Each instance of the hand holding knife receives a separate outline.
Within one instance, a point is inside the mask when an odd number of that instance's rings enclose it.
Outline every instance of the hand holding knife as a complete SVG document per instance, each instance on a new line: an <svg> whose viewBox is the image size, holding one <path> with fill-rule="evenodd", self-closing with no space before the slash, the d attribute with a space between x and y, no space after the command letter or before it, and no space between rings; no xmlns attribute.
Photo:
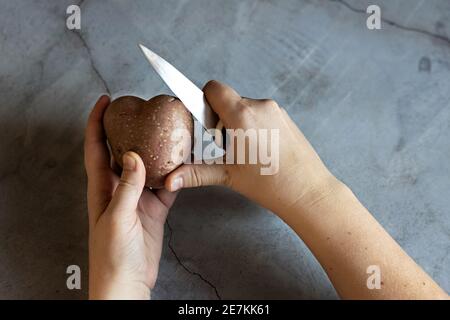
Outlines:
<svg viewBox="0 0 450 320"><path fill-rule="evenodd" d="M195 84L169 63L158 55L143 45L139 44L140 49L142 50L145 56L158 74L175 95L182 101L185 106L195 118L206 130L211 129L218 129L219 131L223 129L222 123L216 114L209 105L202 90L198 88ZM215 158L222 157L226 151L219 147L216 140Z"/></svg>

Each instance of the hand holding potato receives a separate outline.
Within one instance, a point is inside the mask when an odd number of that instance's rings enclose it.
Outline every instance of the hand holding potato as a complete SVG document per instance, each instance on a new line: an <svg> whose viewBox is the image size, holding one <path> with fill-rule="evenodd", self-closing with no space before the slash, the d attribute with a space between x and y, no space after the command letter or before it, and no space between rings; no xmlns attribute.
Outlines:
<svg viewBox="0 0 450 320"><path fill-rule="evenodd" d="M149 299L151 290L155 284L161 255L164 224L170 207L175 199L176 194L163 189L153 192L144 188L146 177L145 167L140 157L134 152L126 152L122 158L123 170L120 178L110 167L110 158L106 143L102 122L104 112L109 104L109 97L103 96L98 101L90 114L86 130L85 147L85 164L88 177L89 244L89 295L91 299Z"/></svg>
<svg viewBox="0 0 450 320"><path fill-rule="evenodd" d="M166 95L158 95L146 101L140 98L131 96L125 96L115 99L106 110L103 119L103 124L112 154L119 167L122 167L122 157L125 152L130 151L136 152L143 160L146 171L146 186L150 188L163 188L166 175L183 163L183 158L175 159L172 154L177 145L171 138L175 130L182 130L192 136L193 122L192 116L178 98ZM184 149L189 150L185 155L190 157L191 139L181 141Z"/></svg>

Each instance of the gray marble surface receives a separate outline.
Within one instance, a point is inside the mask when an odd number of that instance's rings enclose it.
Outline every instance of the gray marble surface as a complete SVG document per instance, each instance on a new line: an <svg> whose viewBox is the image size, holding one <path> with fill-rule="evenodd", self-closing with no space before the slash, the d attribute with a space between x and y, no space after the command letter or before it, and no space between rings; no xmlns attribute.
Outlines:
<svg viewBox="0 0 450 320"><path fill-rule="evenodd" d="M149 67L136 46L137 41L149 45L179 68L200 86L210 79L220 79L232 85L245 97L272 97L286 108L335 175L347 183L382 224L415 260L448 292L450 287L450 2L446 0L351 0L211 1L207 0L123 1L81 1L82 19L80 32L69 31L65 26L67 0L0 0L0 298L87 298L87 251L86 180L83 164L83 131L88 112L99 94L110 93L114 98L127 93L146 97L170 92ZM305 246L288 227L270 213L228 190L212 187L182 192L170 215L170 225L167 229L159 278L152 297L159 299L184 298L259 298L316 299L337 297L325 274ZM369 31L365 25L365 9L369 3L378 3L382 9L383 22L381 31ZM65 285L67 265L80 264L83 273L82 290L68 291Z"/></svg>

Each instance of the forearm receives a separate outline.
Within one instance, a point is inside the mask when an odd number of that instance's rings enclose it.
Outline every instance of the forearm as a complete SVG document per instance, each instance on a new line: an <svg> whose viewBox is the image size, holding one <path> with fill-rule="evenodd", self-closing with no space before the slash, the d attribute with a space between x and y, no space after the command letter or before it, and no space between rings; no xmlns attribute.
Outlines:
<svg viewBox="0 0 450 320"><path fill-rule="evenodd" d="M281 216L301 238L312 251L328 275L340 297L354 299L425 299L448 298L447 294L412 260L362 205L347 186L341 183L334 183L331 191L324 196L309 200L307 204L297 203L287 212L283 212ZM379 267L381 274L381 289L369 289L367 283L369 266Z"/></svg>

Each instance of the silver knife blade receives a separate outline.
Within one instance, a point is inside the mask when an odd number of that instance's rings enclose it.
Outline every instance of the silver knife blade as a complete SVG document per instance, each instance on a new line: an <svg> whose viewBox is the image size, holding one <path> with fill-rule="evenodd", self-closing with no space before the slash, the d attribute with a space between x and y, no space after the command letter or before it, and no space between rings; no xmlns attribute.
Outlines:
<svg viewBox="0 0 450 320"><path fill-rule="evenodd" d="M207 102L203 91L200 89L179 71L169 63L158 55L143 45L139 44L140 49L142 50L145 56L155 70L166 84L172 91L183 103L191 113L201 124L206 129L215 129L219 120L217 114L213 111Z"/></svg>

